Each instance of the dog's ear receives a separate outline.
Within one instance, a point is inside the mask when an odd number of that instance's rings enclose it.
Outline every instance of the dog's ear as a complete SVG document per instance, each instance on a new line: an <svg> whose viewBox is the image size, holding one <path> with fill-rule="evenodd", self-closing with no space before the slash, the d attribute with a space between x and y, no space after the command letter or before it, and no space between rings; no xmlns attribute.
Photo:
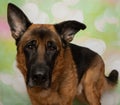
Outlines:
<svg viewBox="0 0 120 105"><path fill-rule="evenodd" d="M31 24L31 23L26 16L22 11L22 9L21 11L18 7L11 3L9 3L8 6L7 11L7 15L8 23L10 27L12 34L13 38L17 40L20 39L20 38L25 31Z"/></svg>
<svg viewBox="0 0 120 105"><path fill-rule="evenodd" d="M80 29L84 30L86 27L86 25L77 21L72 20L70 21L65 21L54 25L55 28L57 32L64 41L69 42L73 40L74 36Z"/></svg>

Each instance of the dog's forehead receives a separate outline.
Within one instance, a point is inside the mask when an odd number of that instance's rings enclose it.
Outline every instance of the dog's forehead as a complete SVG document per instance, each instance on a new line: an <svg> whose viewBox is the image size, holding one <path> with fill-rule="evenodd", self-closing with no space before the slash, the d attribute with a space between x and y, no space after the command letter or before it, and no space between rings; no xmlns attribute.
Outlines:
<svg viewBox="0 0 120 105"><path fill-rule="evenodd" d="M56 32L54 26L51 24L32 24L27 30L24 34L23 37L25 39L32 38L36 37L35 38L45 39L43 38L50 38L54 36L55 37L57 33Z"/></svg>
<svg viewBox="0 0 120 105"><path fill-rule="evenodd" d="M28 31L29 31L31 35L40 35L40 37L41 37L47 34L53 34L55 31L54 26L49 24L33 24L29 27Z"/></svg>
<svg viewBox="0 0 120 105"><path fill-rule="evenodd" d="M24 45L32 40L37 40L38 44L40 41L41 45L43 43L44 44L49 41L53 41L59 45L60 45L61 41L60 37L56 31L54 27L54 25L50 24L32 24L26 31L21 38L21 42L20 40L21 45Z"/></svg>

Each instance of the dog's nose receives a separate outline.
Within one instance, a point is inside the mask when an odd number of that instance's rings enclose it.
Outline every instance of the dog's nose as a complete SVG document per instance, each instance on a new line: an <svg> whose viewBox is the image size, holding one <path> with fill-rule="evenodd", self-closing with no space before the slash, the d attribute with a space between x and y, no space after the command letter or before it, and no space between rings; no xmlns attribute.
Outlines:
<svg viewBox="0 0 120 105"><path fill-rule="evenodd" d="M37 83L45 82L47 80L47 76L45 72L43 71L39 72L41 71L37 72L33 75L33 77L32 78L34 82L39 82Z"/></svg>
<svg viewBox="0 0 120 105"><path fill-rule="evenodd" d="M33 65L29 71L27 77L27 81L26 82L29 87L34 87L35 86L43 88L45 88L45 89L49 87L50 85L51 80L50 75L51 72L50 71L49 67L48 67L44 65L36 65L38 66L34 65Z"/></svg>
<svg viewBox="0 0 120 105"><path fill-rule="evenodd" d="M35 73L30 77L28 78L26 83L27 83L28 86L32 88L32 87L36 86L40 86L40 85L45 83L47 81L47 77L46 73L42 71L41 73L40 71Z"/></svg>

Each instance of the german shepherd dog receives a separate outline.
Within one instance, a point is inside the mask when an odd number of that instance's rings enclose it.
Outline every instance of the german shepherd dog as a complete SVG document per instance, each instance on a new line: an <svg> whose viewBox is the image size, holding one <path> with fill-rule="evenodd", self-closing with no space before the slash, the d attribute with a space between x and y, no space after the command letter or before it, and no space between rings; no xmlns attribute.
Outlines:
<svg viewBox="0 0 120 105"><path fill-rule="evenodd" d="M26 87L32 103L32 105L72 105L75 97L79 99L84 98L89 105L101 105L100 100L103 92L116 86L118 79L118 73L116 70L112 70L108 77L104 75L105 70L105 66L103 61L101 57L95 52L87 48L75 45L70 43L73 39L74 35L80 30L84 30L87 26L84 24L73 20L65 21L60 23L54 24L35 24L31 23L25 14L18 7L13 4L9 3L8 5L7 16L12 35L16 42L17 50L17 54L16 58L17 62L17 66L20 70L23 75L24 79L26 83Z"/></svg>

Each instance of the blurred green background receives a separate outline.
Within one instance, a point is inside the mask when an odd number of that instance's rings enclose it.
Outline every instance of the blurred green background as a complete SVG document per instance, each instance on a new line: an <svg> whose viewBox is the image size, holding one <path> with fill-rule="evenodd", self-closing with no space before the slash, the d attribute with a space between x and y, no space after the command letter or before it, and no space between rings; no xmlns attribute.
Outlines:
<svg viewBox="0 0 120 105"><path fill-rule="evenodd" d="M30 105L30 102L26 92L24 82L21 75L20 75L19 71L16 67L15 57L16 53L16 48L14 40L12 39L10 31L7 22L7 5L9 2L13 3L18 6L25 12L32 22L37 23L54 23L63 21L68 20L76 20L84 23L87 25L87 29L84 31L79 32L76 36L73 42L79 45L83 46L88 47L97 52L102 56L105 62L106 66L106 76L112 69L116 69L120 71L120 0L0 0L0 105ZM120 105L120 86L118 85L117 89L113 92L110 92L107 96L106 94L107 98L103 97L102 105ZM79 105L77 101L76 102L75 100L74 105Z"/></svg>

